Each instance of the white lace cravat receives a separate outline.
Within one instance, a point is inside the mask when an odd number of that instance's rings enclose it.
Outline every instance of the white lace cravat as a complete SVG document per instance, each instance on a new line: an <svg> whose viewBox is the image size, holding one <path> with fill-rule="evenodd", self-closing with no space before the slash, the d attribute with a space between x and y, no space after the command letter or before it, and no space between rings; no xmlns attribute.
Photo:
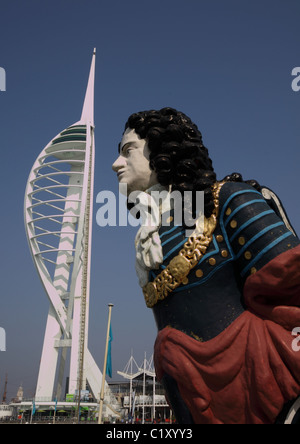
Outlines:
<svg viewBox="0 0 300 444"><path fill-rule="evenodd" d="M140 286L142 287L147 284L149 272L152 269L158 269L160 264L163 262L163 253L160 238L158 233L161 223L161 216L165 211L170 211L171 207L170 193L166 189L166 188L158 184L145 191L138 194L136 199L135 208L140 212L142 220L142 224L138 231L135 239L136 257L136 264L135 266Z"/></svg>

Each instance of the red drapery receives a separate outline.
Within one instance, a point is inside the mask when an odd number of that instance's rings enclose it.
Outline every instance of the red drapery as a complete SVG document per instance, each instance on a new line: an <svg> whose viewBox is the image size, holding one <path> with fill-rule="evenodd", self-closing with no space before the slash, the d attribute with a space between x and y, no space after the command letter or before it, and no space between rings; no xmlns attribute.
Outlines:
<svg viewBox="0 0 300 444"><path fill-rule="evenodd" d="M168 327L159 332L155 346L155 364L158 380L166 373L176 380L182 397L189 409L196 423L209 424L269 424L273 423L287 401L294 399L300 394L300 352L293 350L292 343L295 338L292 334L293 329L300 326L300 245L280 255L247 279L244 288L244 301L248 309L234 321L229 327L216 337L204 343L199 342L179 331Z"/></svg>

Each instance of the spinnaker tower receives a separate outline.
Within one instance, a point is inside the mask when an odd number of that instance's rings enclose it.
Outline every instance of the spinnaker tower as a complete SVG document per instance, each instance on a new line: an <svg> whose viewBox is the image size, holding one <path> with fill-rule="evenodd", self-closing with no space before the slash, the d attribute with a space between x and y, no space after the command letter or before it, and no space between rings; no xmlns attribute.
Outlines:
<svg viewBox="0 0 300 444"><path fill-rule="evenodd" d="M66 363L69 362L68 379L68 393L76 395L86 388L86 381L95 399L99 399L102 375L88 348L88 335L90 292L91 246L92 236L93 196L95 150L94 99L95 64L96 51L94 50L83 108L80 120L62 131L50 141L37 158L33 166L28 179L25 196L25 225L29 246L34 262L50 303L35 397L36 401L60 399L63 394Z"/></svg>

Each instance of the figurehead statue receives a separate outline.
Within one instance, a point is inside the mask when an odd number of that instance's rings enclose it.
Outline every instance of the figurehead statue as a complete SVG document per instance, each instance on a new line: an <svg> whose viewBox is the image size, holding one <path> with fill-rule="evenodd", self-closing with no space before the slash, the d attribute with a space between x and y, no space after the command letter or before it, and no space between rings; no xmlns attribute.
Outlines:
<svg viewBox="0 0 300 444"><path fill-rule="evenodd" d="M135 240L137 273L147 306L153 311L158 330L154 354L157 377L164 385L167 397L179 423L224 424L271 424L300 419L296 412L300 405L300 354L293 345L295 327L300 327L300 242L289 222L283 207L275 194L255 181L244 181L239 173L234 173L218 181L200 132L196 125L183 113L171 108L135 113L128 118L119 148L119 156L113 165L120 184L126 184L128 195L135 193L138 210L144 221ZM176 225L176 209L170 196L174 191L183 197L187 191L190 198L184 200L183 208L194 222L192 234L187 235L186 219ZM199 230L197 207L197 193L203 193L202 226Z"/></svg>

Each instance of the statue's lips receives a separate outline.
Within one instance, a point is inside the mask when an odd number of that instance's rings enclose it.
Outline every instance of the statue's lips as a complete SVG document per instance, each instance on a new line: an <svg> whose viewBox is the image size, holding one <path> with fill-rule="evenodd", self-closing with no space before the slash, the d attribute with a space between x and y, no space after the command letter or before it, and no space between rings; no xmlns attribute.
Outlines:
<svg viewBox="0 0 300 444"><path fill-rule="evenodd" d="M125 172L123 169L121 172L120 170L117 174L117 177L120 178L120 176Z"/></svg>

